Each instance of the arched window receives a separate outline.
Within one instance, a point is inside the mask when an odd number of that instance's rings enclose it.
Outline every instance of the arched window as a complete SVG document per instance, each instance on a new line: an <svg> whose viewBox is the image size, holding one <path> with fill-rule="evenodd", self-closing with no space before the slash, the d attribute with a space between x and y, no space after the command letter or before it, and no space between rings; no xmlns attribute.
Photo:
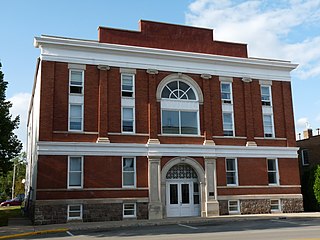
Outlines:
<svg viewBox="0 0 320 240"><path fill-rule="evenodd" d="M200 135L199 118L199 98L196 89L192 86L190 82L183 79L171 79L162 87L161 94L161 104L162 126L162 134L189 135Z"/></svg>

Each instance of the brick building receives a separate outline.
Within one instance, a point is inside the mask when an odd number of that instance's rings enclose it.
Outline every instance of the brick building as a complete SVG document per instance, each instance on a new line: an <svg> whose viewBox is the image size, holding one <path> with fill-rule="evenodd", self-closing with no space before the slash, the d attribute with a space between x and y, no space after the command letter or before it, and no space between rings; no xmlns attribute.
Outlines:
<svg viewBox="0 0 320 240"><path fill-rule="evenodd" d="M302 187L301 189L303 196L305 211L320 211L320 204L318 204L315 198L313 187L314 175L315 166L320 165L320 138L319 129L320 128L316 129L317 134L313 136L313 130L308 127L303 133L303 139L297 140L297 146L300 148L298 152L299 156L299 160L301 183Z"/></svg>
<svg viewBox="0 0 320 240"><path fill-rule="evenodd" d="M37 64L28 124L28 205L36 224L55 223L76 220L88 221L117 220L126 218L151 219L186 216L209 216L229 214L269 213L275 211L294 212L303 210L294 126L290 73L297 65L284 61L248 57L246 44L214 41L212 29L208 29L145 21L140 21L140 31L133 31L99 27L99 41L47 36L35 37L34 45L42 51Z"/></svg>

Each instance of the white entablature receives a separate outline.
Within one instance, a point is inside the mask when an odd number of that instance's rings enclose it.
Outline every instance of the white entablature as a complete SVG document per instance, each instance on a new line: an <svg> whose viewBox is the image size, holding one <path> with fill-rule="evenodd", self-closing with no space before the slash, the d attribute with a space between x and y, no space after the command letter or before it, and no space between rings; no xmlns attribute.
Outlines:
<svg viewBox="0 0 320 240"><path fill-rule="evenodd" d="M267 80L290 81L290 72L295 69L298 65L287 61L251 58L245 58L186 52L133 46L102 43L94 41L47 36L43 36L34 38L34 45L41 49L41 60L84 64L103 65L140 69L155 69L161 71L165 71L200 74L208 74L220 76L258 79L261 80Z"/></svg>

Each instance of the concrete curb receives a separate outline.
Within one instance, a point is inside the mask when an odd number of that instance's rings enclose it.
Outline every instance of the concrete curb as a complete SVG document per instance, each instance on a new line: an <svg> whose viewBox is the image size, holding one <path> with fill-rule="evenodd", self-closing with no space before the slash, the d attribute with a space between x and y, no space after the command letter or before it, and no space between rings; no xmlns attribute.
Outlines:
<svg viewBox="0 0 320 240"><path fill-rule="evenodd" d="M21 233L9 235L4 236L0 236L0 239L10 239L14 238L30 236L37 235L47 234L52 233L56 233L65 232L69 230L68 228L62 228L60 229L56 229L46 230L30 232Z"/></svg>

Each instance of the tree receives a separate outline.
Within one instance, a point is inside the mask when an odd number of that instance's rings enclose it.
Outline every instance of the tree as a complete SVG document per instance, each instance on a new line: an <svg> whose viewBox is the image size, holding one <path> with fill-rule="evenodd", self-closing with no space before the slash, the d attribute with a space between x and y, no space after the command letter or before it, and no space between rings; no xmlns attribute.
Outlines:
<svg viewBox="0 0 320 240"><path fill-rule="evenodd" d="M315 170L314 175L315 180L314 181L313 188L315 197L319 205L320 203L320 165L318 165Z"/></svg>
<svg viewBox="0 0 320 240"><path fill-rule="evenodd" d="M20 120L19 115L12 119L12 115L10 113L10 108L12 107L12 103L10 101L6 101L6 90L8 82L4 81L4 75L1 70L2 66L0 62L0 175L4 175L13 167L13 163L9 161L17 156L20 152L22 148L22 144L13 131L18 128Z"/></svg>

